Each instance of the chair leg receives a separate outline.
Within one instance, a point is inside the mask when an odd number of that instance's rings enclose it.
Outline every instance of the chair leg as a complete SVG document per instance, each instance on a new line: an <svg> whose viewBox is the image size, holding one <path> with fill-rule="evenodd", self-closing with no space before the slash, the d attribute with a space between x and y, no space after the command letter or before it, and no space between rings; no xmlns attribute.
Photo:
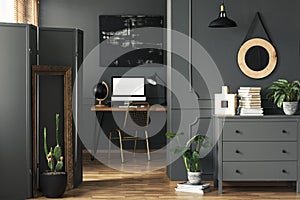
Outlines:
<svg viewBox="0 0 300 200"><path fill-rule="evenodd" d="M136 137L137 139L137 133L138 133L136 129L135 134L134 147L134 152L133 150L134 155L133 153L134 157L136 156L136 151L137 141Z"/></svg>
<svg viewBox="0 0 300 200"><path fill-rule="evenodd" d="M111 141L112 135L112 131L110 131L109 134L108 148L108 158L110 159L111 145L112 139Z"/></svg>
<svg viewBox="0 0 300 200"><path fill-rule="evenodd" d="M148 161L150 161L150 156L149 145L148 138L148 134L147 130L145 130L145 134L146 140L145 138L146 142L147 152L148 157Z"/></svg>
<svg viewBox="0 0 300 200"><path fill-rule="evenodd" d="M121 132L122 131L118 130L117 131L119 135L120 149L121 157L121 161L123 164L124 160L123 152L122 143L122 139Z"/></svg>

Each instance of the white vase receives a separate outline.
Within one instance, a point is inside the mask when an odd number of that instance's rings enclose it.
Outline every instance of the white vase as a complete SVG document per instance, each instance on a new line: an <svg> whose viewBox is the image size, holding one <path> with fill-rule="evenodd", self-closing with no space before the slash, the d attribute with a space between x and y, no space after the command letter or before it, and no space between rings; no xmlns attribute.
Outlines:
<svg viewBox="0 0 300 200"><path fill-rule="evenodd" d="M187 172L188 176L188 180L190 184L200 184L201 182L201 176L202 172Z"/></svg>
<svg viewBox="0 0 300 200"><path fill-rule="evenodd" d="M291 115L295 114L295 113L297 110L298 106L298 102L283 102L283 110L286 115Z"/></svg>

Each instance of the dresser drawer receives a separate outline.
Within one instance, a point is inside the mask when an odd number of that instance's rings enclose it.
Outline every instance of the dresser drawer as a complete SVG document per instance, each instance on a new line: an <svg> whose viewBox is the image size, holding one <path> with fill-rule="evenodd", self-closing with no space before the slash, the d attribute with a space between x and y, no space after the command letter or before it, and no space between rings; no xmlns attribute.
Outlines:
<svg viewBox="0 0 300 200"><path fill-rule="evenodd" d="M223 142L223 161L288 161L297 160L297 142Z"/></svg>
<svg viewBox="0 0 300 200"><path fill-rule="evenodd" d="M223 141L297 141L297 122L273 122L269 121L253 122L248 121L248 122L239 121L237 122L225 122L223 129Z"/></svg>
<svg viewBox="0 0 300 200"><path fill-rule="evenodd" d="M290 181L297 180L297 161L287 161L285 162L223 162L223 180L226 181Z"/></svg>

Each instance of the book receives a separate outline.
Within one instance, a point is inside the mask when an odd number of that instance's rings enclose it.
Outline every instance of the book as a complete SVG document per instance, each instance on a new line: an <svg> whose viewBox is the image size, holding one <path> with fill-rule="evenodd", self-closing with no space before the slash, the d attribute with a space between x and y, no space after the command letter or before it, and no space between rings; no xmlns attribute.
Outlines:
<svg viewBox="0 0 300 200"><path fill-rule="evenodd" d="M240 113L241 115L246 114L263 114L263 111L240 111Z"/></svg>
<svg viewBox="0 0 300 200"><path fill-rule="evenodd" d="M242 108L253 109L251 108L256 109L262 108L261 107L261 105L244 105L240 107Z"/></svg>
<svg viewBox="0 0 300 200"><path fill-rule="evenodd" d="M263 113L263 108L255 108L251 109L245 108L241 108L240 111L242 113Z"/></svg>
<svg viewBox="0 0 300 200"><path fill-rule="evenodd" d="M240 116L264 116L264 114L262 113L250 113L252 114L248 113L240 113Z"/></svg>
<svg viewBox="0 0 300 200"><path fill-rule="evenodd" d="M241 87L238 89L243 90L261 90L261 87Z"/></svg>
<svg viewBox="0 0 300 200"><path fill-rule="evenodd" d="M188 192L202 194L205 192L209 191L210 187L210 184L209 183L197 185L190 184L189 182L182 182L184 183L179 183L175 189L176 191L181 192Z"/></svg>
<svg viewBox="0 0 300 200"><path fill-rule="evenodd" d="M183 182L185 183L181 183L177 184L177 188L181 188L194 189L200 189L202 190L210 187L210 184L209 183L198 185L194 185L187 182Z"/></svg>
<svg viewBox="0 0 300 200"><path fill-rule="evenodd" d="M259 98L246 98L242 97L239 101L240 102L261 102L261 99Z"/></svg>
<svg viewBox="0 0 300 200"><path fill-rule="evenodd" d="M243 96L248 95L246 96L250 95L252 96L255 95L260 96L260 92L256 91L242 91L238 90L238 94L239 96Z"/></svg>
<svg viewBox="0 0 300 200"><path fill-rule="evenodd" d="M256 105L259 104L260 106L261 102L262 101L241 101L240 99L239 103L241 104L245 104L249 105L256 104Z"/></svg>
<svg viewBox="0 0 300 200"><path fill-rule="evenodd" d="M184 192L197 193L203 195L204 193L204 191L199 189L196 190L194 189L178 188L176 188L174 189L178 192Z"/></svg>

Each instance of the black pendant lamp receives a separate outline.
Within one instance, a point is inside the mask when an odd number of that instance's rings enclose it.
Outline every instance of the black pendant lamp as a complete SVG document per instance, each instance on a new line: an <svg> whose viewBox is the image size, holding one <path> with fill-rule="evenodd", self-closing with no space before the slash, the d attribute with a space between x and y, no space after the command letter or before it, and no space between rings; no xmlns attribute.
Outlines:
<svg viewBox="0 0 300 200"><path fill-rule="evenodd" d="M209 25L210 28L226 28L235 27L237 26L236 22L235 22L232 20L228 18L227 18L225 9L224 0L220 7L220 10L219 17L211 22Z"/></svg>

